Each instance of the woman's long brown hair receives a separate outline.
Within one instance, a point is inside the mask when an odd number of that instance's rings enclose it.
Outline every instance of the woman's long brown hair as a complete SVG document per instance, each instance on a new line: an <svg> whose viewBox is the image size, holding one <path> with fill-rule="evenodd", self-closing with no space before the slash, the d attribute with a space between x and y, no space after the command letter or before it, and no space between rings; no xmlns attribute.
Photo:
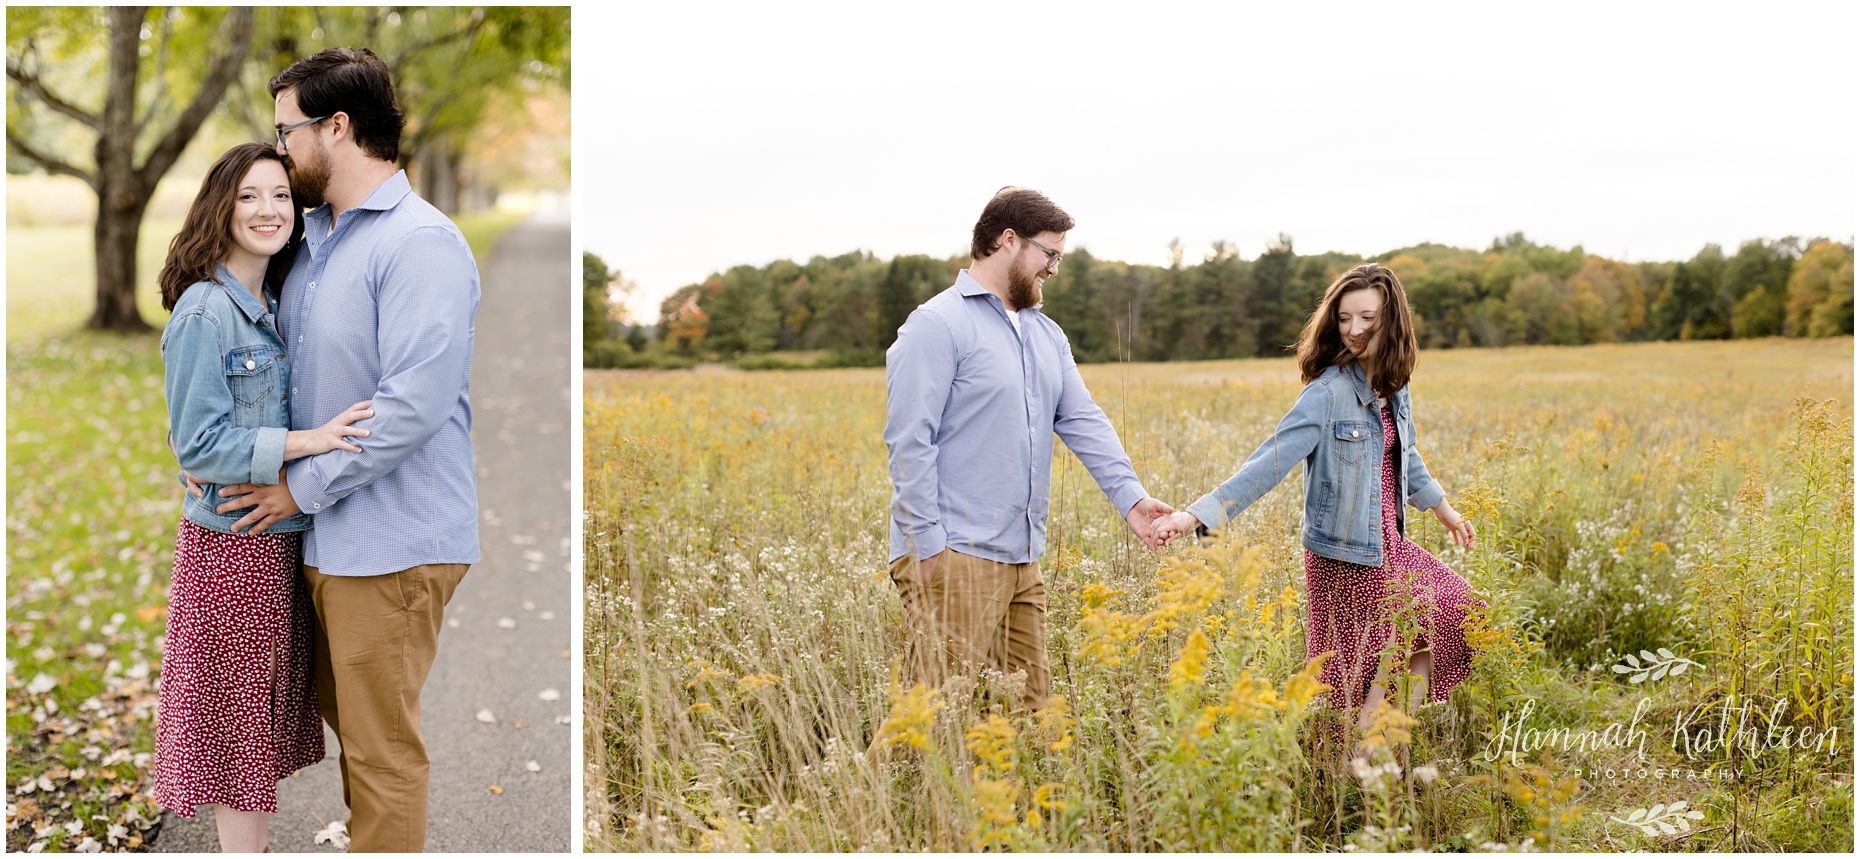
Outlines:
<svg viewBox="0 0 1860 859"><path fill-rule="evenodd" d="M167 258L158 277L163 309L171 311L190 285L202 281L218 282L217 266L229 256L234 243L231 224L238 188L253 165L264 159L283 163L270 143L247 143L232 147L217 160L208 172L179 232L171 242ZM293 206L294 217L289 240L269 261L264 281L279 293L303 236L302 213Z"/></svg>
<svg viewBox="0 0 1860 859"><path fill-rule="evenodd" d="M1392 271L1376 263L1364 263L1342 274L1327 288L1317 311L1307 321L1295 348L1303 383L1309 383L1329 367L1336 364L1345 353L1338 322L1341 299L1345 294L1363 289L1375 289L1382 295L1383 303L1372 334L1376 344L1375 353L1364 369L1376 393L1383 398L1391 398L1408 383L1417 362L1418 348L1409 307L1402 284Z"/></svg>

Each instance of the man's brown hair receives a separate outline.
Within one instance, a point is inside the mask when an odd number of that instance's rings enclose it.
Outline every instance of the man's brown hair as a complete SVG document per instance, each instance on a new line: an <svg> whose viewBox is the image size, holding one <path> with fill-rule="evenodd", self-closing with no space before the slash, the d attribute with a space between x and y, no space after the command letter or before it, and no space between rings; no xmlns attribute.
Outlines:
<svg viewBox="0 0 1860 859"><path fill-rule="evenodd" d="M172 240L166 261L158 277L163 309L171 311L190 285L204 281L218 282L217 268L231 253L234 243L231 220L235 207L238 189L253 165L265 160L283 163L273 146L266 143L247 143L235 146L222 155L209 170L179 232ZM303 235L303 218L294 204L288 243L269 261L265 281L279 292Z"/></svg>
<svg viewBox="0 0 1860 859"><path fill-rule="evenodd" d="M1401 282L1390 269L1374 263L1364 263L1342 274L1327 288L1317 310L1307 321L1296 346L1296 353L1303 383L1309 383L1345 355L1338 319L1342 297L1357 290L1374 289L1382 295L1383 301L1372 332L1376 348L1364 369L1377 395L1389 399L1407 385L1417 362L1418 348L1408 303Z"/></svg>
<svg viewBox="0 0 1860 859"><path fill-rule="evenodd" d="M400 136L405 124L405 117L396 97L389 68L383 60L367 48L331 47L296 62L269 80L267 89L274 99L285 89L294 89L299 107L307 117L327 116L340 112L348 114L356 143L371 157L390 162L398 161Z"/></svg>
<svg viewBox="0 0 1860 859"><path fill-rule="evenodd" d="M1033 189L1009 186L1001 188L986 205L973 230L971 253L972 259L986 258L998 249L1001 231L1011 228L1017 235L1027 238L1046 232L1066 232L1073 228L1074 220L1043 194Z"/></svg>

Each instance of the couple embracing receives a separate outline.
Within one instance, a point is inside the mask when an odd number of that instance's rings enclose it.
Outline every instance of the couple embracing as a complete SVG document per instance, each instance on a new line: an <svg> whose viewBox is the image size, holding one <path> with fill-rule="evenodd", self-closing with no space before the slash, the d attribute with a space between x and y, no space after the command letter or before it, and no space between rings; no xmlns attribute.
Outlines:
<svg viewBox="0 0 1860 859"><path fill-rule="evenodd" d="M1334 707L1357 710L1364 725L1387 694L1388 678L1379 669L1388 648L1425 682L1425 697L1440 702L1467 674L1471 657L1460 624L1469 608L1482 605L1463 578L1407 538L1403 504L1433 512L1460 546L1472 546L1474 527L1454 510L1418 455L1407 387L1418 353L1405 293L1393 272L1372 262L1352 268L1329 285L1295 348L1304 388L1284 419L1232 477L1181 511L1147 495L1110 422L1086 390L1063 330L1040 312L1042 284L1059 266L1073 219L1039 192L1009 186L989 200L973 230L970 264L951 286L913 311L887 354L887 443L893 485L890 575L901 596L911 634L905 661L914 680L936 685L962 662L1026 677L1022 706L1041 708L1050 690L1044 621L1047 603L1038 561L1044 551L1054 434L1073 451L1137 536L1155 551L1182 534L1207 537L1276 486L1299 461L1306 465L1303 535L1308 615L1307 660L1332 653L1321 673ZM1415 593L1423 602L1420 639L1402 642L1386 607L1393 593Z"/></svg>
<svg viewBox="0 0 1860 859"><path fill-rule="evenodd" d="M479 552L468 391L479 274L463 235L443 214L416 196L396 163L404 118L385 62L367 49L331 48L296 63L269 81L277 128L276 141L235 146L212 166L159 275L163 306L173 312L161 341L173 449L187 487L175 548L159 703L153 799L184 818L212 804L223 850L264 851L279 780L324 758L324 720L339 738L342 781L354 851L419 851L424 847L429 762L419 729L421 689L434 660L445 605Z"/></svg>

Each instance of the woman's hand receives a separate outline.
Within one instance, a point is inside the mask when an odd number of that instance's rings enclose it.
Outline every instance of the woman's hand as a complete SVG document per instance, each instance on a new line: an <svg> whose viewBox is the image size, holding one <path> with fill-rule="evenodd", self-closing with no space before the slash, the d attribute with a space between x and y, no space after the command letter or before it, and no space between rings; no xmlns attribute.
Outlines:
<svg viewBox="0 0 1860 859"><path fill-rule="evenodd" d="M314 430L290 431L287 435L284 457L287 461L339 449L360 453L362 448L351 442L347 441L347 437L366 437L370 434L369 430L351 427L352 423L372 416L372 401L362 401L353 405L324 425Z"/></svg>
<svg viewBox="0 0 1860 859"><path fill-rule="evenodd" d="M1166 545L1179 535L1194 533L1202 524L1196 516L1186 511L1178 511L1156 519L1152 526L1159 544Z"/></svg>
<svg viewBox="0 0 1860 859"><path fill-rule="evenodd" d="M1432 510L1449 533L1455 543L1465 549L1471 549L1475 541L1475 530L1473 524L1454 510L1449 502L1443 499L1441 503Z"/></svg>

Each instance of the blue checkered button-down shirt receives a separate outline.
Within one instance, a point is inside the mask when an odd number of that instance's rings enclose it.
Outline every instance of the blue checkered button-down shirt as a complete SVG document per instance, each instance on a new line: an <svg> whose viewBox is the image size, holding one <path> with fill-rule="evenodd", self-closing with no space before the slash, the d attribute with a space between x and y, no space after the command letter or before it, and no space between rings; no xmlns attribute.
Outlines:
<svg viewBox="0 0 1860 859"><path fill-rule="evenodd" d="M1029 563L1044 554L1055 433L1075 454L1122 516L1147 495L1111 424L1084 385L1063 330L1036 307L1018 310L1019 326L1011 324L1003 302L963 270L954 284L911 313L887 354L887 421L885 430L892 480L891 560L912 553L921 559L946 549L1003 563Z"/></svg>
<svg viewBox="0 0 1860 859"><path fill-rule="evenodd" d="M437 209L413 194L404 172L398 172L332 227L328 204L306 214L306 240L285 283L279 321L291 369L290 412L292 429L318 428L357 401L373 400L374 417L355 423L372 434L355 440L362 453L336 450L290 463L287 473L289 489L298 506L315 520L304 541L304 562L328 575L375 576L431 563L476 563L479 559L477 502L468 392L476 311L480 296L478 270L462 233Z"/></svg>

